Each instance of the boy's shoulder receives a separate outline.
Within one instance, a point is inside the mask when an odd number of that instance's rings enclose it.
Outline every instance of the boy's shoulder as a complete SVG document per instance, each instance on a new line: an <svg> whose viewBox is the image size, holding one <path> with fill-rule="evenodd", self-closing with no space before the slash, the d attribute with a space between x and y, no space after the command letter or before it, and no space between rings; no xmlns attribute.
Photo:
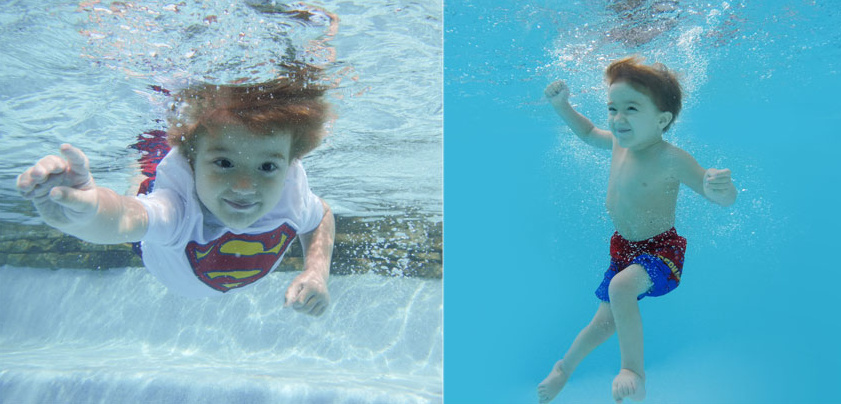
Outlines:
<svg viewBox="0 0 841 404"><path fill-rule="evenodd" d="M660 152L662 157L666 159L666 161L680 161L688 159L693 159L690 153L679 147L669 142L664 140L663 142L664 146Z"/></svg>
<svg viewBox="0 0 841 404"><path fill-rule="evenodd" d="M670 178L677 180L681 182L685 182L695 174L700 167L695 158L690 153L679 147L664 140L664 146L660 152L660 158L661 166L665 175Z"/></svg>

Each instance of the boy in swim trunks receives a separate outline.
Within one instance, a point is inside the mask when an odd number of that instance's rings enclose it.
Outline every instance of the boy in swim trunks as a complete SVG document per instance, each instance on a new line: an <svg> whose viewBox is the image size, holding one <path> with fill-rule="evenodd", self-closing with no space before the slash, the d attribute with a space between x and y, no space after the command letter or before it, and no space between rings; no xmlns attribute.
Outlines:
<svg viewBox="0 0 841 404"><path fill-rule="evenodd" d="M547 86L545 94L557 112L577 136L594 147L613 150L606 202L607 209L616 229L610 244L611 263L595 295L602 301L591 322L578 335L567 352L538 387L539 402L548 403L560 392L581 360L617 331L621 354L621 369L612 384L613 399L618 403L627 397L638 402L645 398L645 376L643 362L643 331L638 303L644 296L662 296L679 285L687 240L678 235L674 227L676 200L681 183L715 203L724 206L734 203L737 193L727 169L704 169L686 152L663 140L663 133L671 126L681 109L681 88L676 76L662 65L644 65L640 59L631 57L615 61L609 65L605 73L608 90L608 130L597 128L591 121L574 110L569 102L569 88L560 80Z"/></svg>
<svg viewBox="0 0 841 404"><path fill-rule="evenodd" d="M311 192L300 159L319 144L324 134L323 124L328 114L328 104L322 99L326 88L314 82L317 70L309 68L292 68L287 77L254 86L227 86L205 85L185 90L175 97L184 108L171 119L167 145L157 141L151 149L156 164L144 164L144 173L155 181L145 181L139 196L122 196L110 189L96 186L90 173L88 159L82 151L66 144L61 146L62 157L48 155L18 177L17 186L23 196L31 200L46 223L66 233L94 243L109 244L141 241L144 266L174 293L191 297L215 296L236 291L259 280L277 267L295 236L300 239L304 253L304 269L292 282L285 294L285 306L310 315L322 315L330 302L327 284L334 240L334 218L328 205Z"/></svg>

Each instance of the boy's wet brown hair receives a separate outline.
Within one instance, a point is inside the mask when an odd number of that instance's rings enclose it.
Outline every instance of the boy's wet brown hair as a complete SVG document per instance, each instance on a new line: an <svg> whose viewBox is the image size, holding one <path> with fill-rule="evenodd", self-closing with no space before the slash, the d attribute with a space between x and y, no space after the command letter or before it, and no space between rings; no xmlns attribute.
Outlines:
<svg viewBox="0 0 841 404"><path fill-rule="evenodd" d="M292 133L290 159L301 158L319 145L324 135L323 125L329 114L329 106L323 98L327 86L316 83L321 69L309 66L288 67L285 76L268 82L254 85L220 85L204 84L183 90L175 96L175 105L182 105L181 113L170 118L167 139L170 146L180 146L180 153L192 163L196 151L197 139L206 134L208 126L243 125L251 132L269 136L275 131Z"/></svg>
<svg viewBox="0 0 841 404"><path fill-rule="evenodd" d="M626 81L635 89L649 96L657 107L662 111L672 112L672 119L664 129L665 133L675 121L682 107L682 90L676 74L668 69L665 65L658 63L644 66L642 57L633 56L613 61L607 68L605 72L606 82L610 85L618 81Z"/></svg>

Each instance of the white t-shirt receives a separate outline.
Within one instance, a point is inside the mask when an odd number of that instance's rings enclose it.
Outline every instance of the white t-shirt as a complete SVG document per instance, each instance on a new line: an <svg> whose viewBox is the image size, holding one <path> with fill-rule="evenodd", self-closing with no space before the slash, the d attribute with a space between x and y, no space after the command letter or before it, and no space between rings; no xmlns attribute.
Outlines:
<svg viewBox="0 0 841 404"><path fill-rule="evenodd" d="M142 241L142 257L146 268L174 293L190 297L210 297L232 291L257 281L277 267L289 245L298 233L309 233L318 226L324 214L320 200L309 188L305 171L299 160L295 160L290 164L280 200L276 207L246 229L234 230L227 227L201 204L196 193L193 172L188 162L174 147L158 165L153 192L138 197L148 213L148 230Z"/></svg>

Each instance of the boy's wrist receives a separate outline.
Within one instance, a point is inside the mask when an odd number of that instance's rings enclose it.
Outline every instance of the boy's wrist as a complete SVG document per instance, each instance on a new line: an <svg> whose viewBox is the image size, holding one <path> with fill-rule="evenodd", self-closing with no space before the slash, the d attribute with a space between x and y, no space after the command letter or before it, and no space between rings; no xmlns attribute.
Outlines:
<svg viewBox="0 0 841 404"><path fill-rule="evenodd" d="M329 276L329 270L331 262L325 257L318 254L313 254L304 258L303 272L312 274L316 275L326 281Z"/></svg>
<svg viewBox="0 0 841 404"><path fill-rule="evenodd" d="M570 105L568 97L555 97L557 98L552 98L549 100L552 105L557 108L572 108L571 103Z"/></svg>

